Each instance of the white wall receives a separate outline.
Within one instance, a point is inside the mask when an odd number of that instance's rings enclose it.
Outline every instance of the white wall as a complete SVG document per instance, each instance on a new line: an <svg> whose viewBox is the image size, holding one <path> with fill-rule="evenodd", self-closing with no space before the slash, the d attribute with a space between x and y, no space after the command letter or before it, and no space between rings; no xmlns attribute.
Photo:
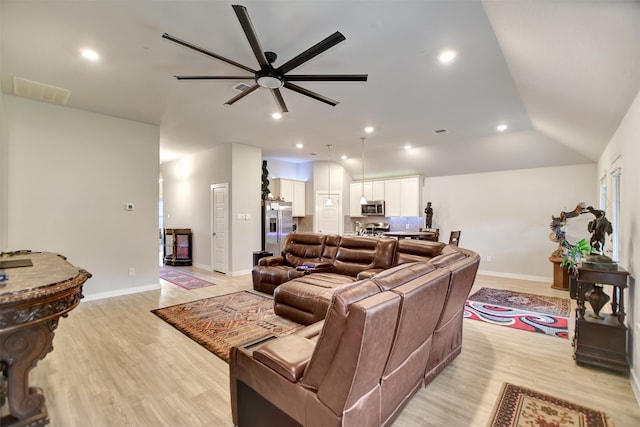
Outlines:
<svg viewBox="0 0 640 427"><path fill-rule="evenodd" d="M158 185L159 131L158 127L4 94L8 147L8 221L7 248L62 253L73 264L89 271L94 276L85 284L84 293L87 297L115 295L158 286ZM125 211L125 203L135 204L135 211ZM135 277L128 274L131 267L136 269Z"/></svg>
<svg viewBox="0 0 640 427"><path fill-rule="evenodd" d="M260 209L261 191L261 149L237 144L222 144L210 150L162 165L163 182L164 224L166 228L188 228L192 230L193 257L194 265L206 269L212 269L211 260L211 184L229 184L229 228L230 232L229 249L229 274L239 274L249 272L253 265L252 251L261 250L261 213ZM238 220L238 214L251 214L251 220Z"/></svg>
<svg viewBox="0 0 640 427"><path fill-rule="evenodd" d="M637 275L640 270L640 198L637 187L640 182L640 92L635 99L614 135L600 158L598 165L598 178L606 174L609 181L612 169L620 167L622 172L621 179L621 190L620 235L620 265L630 272L629 288L625 296L627 317L626 321L630 331L629 336L630 361L632 366L632 383L637 399L640 400L640 293L636 288L636 281Z"/></svg>
<svg viewBox="0 0 640 427"><path fill-rule="evenodd" d="M7 224L8 204L8 127L6 123L6 111L5 107L4 94L0 91L0 251L3 251L7 249L7 242L8 222Z"/></svg>
<svg viewBox="0 0 640 427"><path fill-rule="evenodd" d="M460 246L479 252L482 258L480 270L485 273L501 275L507 277L517 277L552 282L552 265L547 259L558 245L549 239L551 215L557 215L562 211L574 209L579 201L597 206L596 164L487 173L426 178L423 196L424 204L431 200L434 209L433 226L441 229L441 240L447 240L451 230L462 230ZM491 256L492 262L487 262L487 256Z"/></svg>

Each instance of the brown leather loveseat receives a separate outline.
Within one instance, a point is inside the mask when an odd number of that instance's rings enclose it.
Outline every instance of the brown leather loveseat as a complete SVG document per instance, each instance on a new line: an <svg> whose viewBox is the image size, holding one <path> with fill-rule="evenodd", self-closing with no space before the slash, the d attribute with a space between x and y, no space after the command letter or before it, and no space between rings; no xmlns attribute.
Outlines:
<svg viewBox="0 0 640 427"><path fill-rule="evenodd" d="M409 400L421 387L426 385L460 353L462 340L462 327L464 303L473 284L479 263L479 255L459 247L455 252L443 254L425 262L410 262L393 267L370 278L361 280L340 288L332 294L325 320L311 325L291 335L233 348L230 357L230 381L233 421L236 426L389 426Z"/></svg>

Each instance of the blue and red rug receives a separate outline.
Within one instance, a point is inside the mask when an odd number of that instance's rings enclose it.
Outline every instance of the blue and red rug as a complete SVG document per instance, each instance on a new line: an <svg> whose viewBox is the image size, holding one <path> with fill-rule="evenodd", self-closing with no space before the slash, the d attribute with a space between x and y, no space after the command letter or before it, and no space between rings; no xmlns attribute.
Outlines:
<svg viewBox="0 0 640 427"><path fill-rule="evenodd" d="M568 339L568 323L571 310L571 303L569 299L536 295L506 290L487 288L482 288L469 297L465 305L464 317L469 319L478 320L522 330L541 333Z"/></svg>

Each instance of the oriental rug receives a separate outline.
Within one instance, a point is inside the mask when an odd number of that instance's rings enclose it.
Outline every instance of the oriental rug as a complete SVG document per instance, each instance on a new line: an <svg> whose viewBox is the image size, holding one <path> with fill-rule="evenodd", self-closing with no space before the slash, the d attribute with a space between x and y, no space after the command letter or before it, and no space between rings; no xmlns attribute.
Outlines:
<svg viewBox="0 0 640 427"><path fill-rule="evenodd" d="M247 291L242 291L235 293L203 299L183 304L152 310L153 313L225 361L229 363L229 352L232 347L248 343L270 335L283 336L302 328L304 326L274 314L273 299Z"/></svg>
<svg viewBox="0 0 640 427"><path fill-rule="evenodd" d="M214 285L216 284L183 272L177 269L161 266L160 269L160 278L185 289L190 290Z"/></svg>
<svg viewBox="0 0 640 427"><path fill-rule="evenodd" d="M591 409L562 399L505 382L487 427L561 427L565 426L580 427L614 427L604 412Z"/></svg>
<svg viewBox="0 0 640 427"><path fill-rule="evenodd" d="M487 288L482 288L469 297L465 305L464 318L484 321L490 323L533 332L537 332L568 339L568 324L571 311L571 303L569 299L563 298L543 296L506 290Z"/></svg>

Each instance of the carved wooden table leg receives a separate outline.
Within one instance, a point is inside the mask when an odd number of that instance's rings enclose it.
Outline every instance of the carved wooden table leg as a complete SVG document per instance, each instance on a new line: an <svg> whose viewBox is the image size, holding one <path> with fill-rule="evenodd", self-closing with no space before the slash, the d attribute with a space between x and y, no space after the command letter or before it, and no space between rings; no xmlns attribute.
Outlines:
<svg viewBox="0 0 640 427"><path fill-rule="evenodd" d="M7 386L6 392L9 409L9 415L2 419L2 426L35 426L48 424L49 421L45 405L45 399L40 387L29 387L29 373L36 365L52 348L53 331L50 327L51 322L56 325L57 321L40 323L29 328L19 329L8 335L0 337L0 359L4 361L6 366Z"/></svg>

